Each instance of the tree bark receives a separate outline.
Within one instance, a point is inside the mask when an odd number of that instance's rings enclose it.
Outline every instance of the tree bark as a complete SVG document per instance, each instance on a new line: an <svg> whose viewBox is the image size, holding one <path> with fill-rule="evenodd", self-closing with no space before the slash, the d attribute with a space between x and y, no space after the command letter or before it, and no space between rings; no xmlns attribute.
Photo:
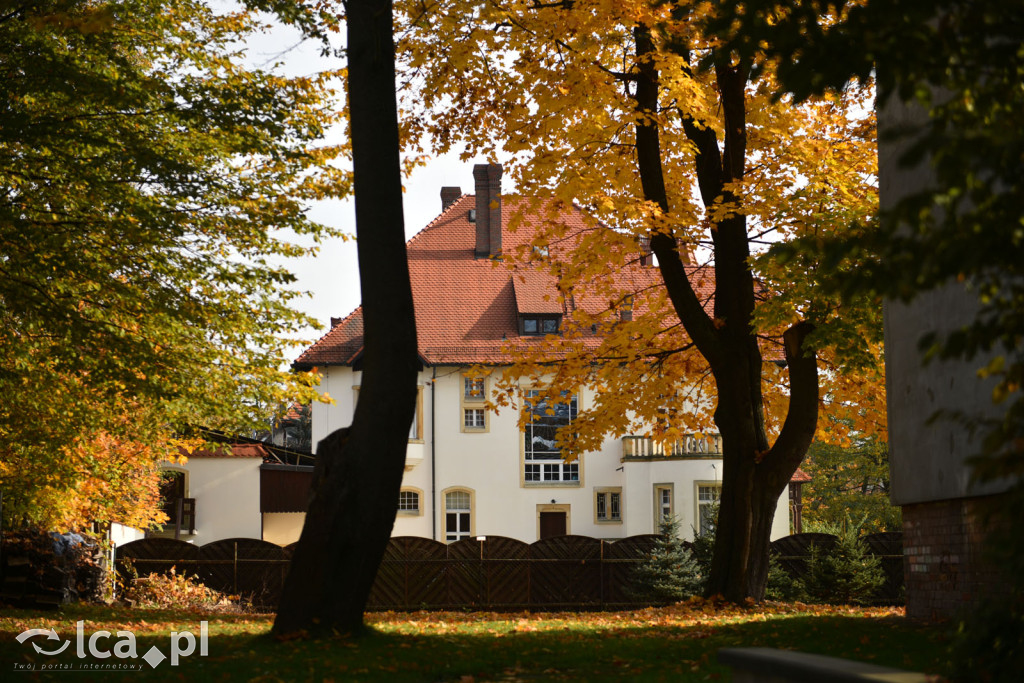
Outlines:
<svg viewBox="0 0 1024 683"><path fill-rule="evenodd" d="M395 81L391 0L348 0L346 16L348 39L348 99L353 156L357 238L365 341L360 395L351 427L332 433L318 445L317 479L303 530L292 560L273 630L274 634L352 632L361 631L365 606L393 527L406 454L408 426L414 417L418 365L415 320L405 247Z"/></svg>
<svg viewBox="0 0 1024 683"><path fill-rule="evenodd" d="M736 207L735 213L718 221L712 229L715 275L714 319L707 315L692 287L675 239L662 232L651 233L651 241L670 300L687 333L709 364L716 383L718 402L714 418L722 438L723 478L716 539L707 592L735 602L763 598L767 578L770 536L778 499L802 460L815 431L818 407L817 359L803 344L814 327L805 322L796 324L783 335L791 386L791 399L788 413L775 444L770 446L765 423L762 387L762 352L752 324L755 305L755 282L748 261L750 255L746 221L739 198L724 188L745 176L745 91L750 65L719 58L714 63L724 119L724 140L721 146L713 129L687 117L683 121L684 130L696 149L695 168L703 203L709 208L717 202ZM635 73L637 122L636 127L637 161L645 200L656 203L665 214L671 211L663 175L657 118L658 111L659 75L652 59L655 49L648 27L638 26L634 31L638 62Z"/></svg>

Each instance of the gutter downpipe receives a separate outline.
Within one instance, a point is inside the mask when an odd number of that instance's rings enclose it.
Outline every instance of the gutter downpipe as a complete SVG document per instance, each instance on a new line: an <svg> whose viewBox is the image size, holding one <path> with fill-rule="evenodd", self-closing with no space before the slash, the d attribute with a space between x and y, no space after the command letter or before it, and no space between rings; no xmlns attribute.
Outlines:
<svg viewBox="0 0 1024 683"><path fill-rule="evenodd" d="M437 541L437 523L438 523L436 499L436 425L435 417L436 395L436 366L432 366L431 391L430 397L431 401L431 416L430 420L431 436L431 459L430 457L431 471L432 531L432 539Z"/></svg>

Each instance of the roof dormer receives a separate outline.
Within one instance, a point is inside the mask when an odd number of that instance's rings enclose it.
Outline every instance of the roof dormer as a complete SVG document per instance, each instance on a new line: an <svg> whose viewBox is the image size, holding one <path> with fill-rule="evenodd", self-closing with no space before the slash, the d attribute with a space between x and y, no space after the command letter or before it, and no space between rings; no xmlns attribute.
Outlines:
<svg viewBox="0 0 1024 683"><path fill-rule="evenodd" d="M550 273L542 270L531 269L515 273L512 277L518 317L518 328L521 336L539 336L559 333L564 312L564 305L558 289L556 277Z"/></svg>

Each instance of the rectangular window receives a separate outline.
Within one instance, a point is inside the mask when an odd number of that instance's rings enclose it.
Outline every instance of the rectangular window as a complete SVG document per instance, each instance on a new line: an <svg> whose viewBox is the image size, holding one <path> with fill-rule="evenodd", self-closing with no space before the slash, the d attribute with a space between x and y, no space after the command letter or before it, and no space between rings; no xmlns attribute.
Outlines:
<svg viewBox="0 0 1024 683"><path fill-rule="evenodd" d="M488 432L488 416L486 408L487 392L487 381L486 377L463 375L462 380L461 404L463 417L461 427L461 432Z"/></svg>
<svg viewBox="0 0 1024 683"><path fill-rule="evenodd" d="M464 399L467 401L485 401L485 380L482 378L464 377Z"/></svg>
<svg viewBox="0 0 1024 683"><path fill-rule="evenodd" d="M621 488L616 488L612 489L607 488L595 490L595 518L597 522L621 522L622 518L621 507Z"/></svg>
<svg viewBox="0 0 1024 683"><path fill-rule="evenodd" d="M544 316L530 315L530 316L520 316L521 326L521 334L526 335L536 335L557 334L559 330L560 316L555 315Z"/></svg>
<svg viewBox="0 0 1024 683"><path fill-rule="evenodd" d="M418 492L404 490L400 492L398 504L398 510L400 513L413 514L419 514L420 508L420 496Z"/></svg>
<svg viewBox="0 0 1024 683"><path fill-rule="evenodd" d="M673 484L656 484L654 488L655 518L654 519L654 532L659 534L661 524L674 516L674 488Z"/></svg>
<svg viewBox="0 0 1024 683"><path fill-rule="evenodd" d="M524 396L525 407L531 418L524 430L524 478L527 483L562 483L579 481L579 461L568 463L563 460L562 453L557 444L557 432L559 428L567 426L577 416L577 398L575 394L563 393L561 400L553 404L539 398L541 392L534 390L527 390Z"/></svg>
<svg viewBox="0 0 1024 683"><path fill-rule="evenodd" d="M697 484L698 526L698 532L701 536L707 533L713 533L717 520L718 503L720 499L721 485L716 483Z"/></svg>

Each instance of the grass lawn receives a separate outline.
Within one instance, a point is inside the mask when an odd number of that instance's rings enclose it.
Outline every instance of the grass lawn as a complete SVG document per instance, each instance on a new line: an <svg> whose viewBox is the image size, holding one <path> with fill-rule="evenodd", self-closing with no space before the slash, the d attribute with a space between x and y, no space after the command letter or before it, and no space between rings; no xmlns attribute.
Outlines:
<svg viewBox="0 0 1024 683"><path fill-rule="evenodd" d="M373 631L363 639L333 638L318 642L296 640L280 642L268 637L271 615L212 614L70 605L60 614L7 609L0 619L0 679L15 681L39 678L65 680L131 679L205 681L458 681L580 680L679 681L730 680L727 670L715 664L716 649L727 646L766 646L839 656L940 675L946 670L942 628L907 623L899 609L773 605L750 610L695 601L664 608L622 612L535 614L427 612L370 614ZM111 651L120 641L117 631L133 631L140 658L154 646L165 655L170 655L170 631L189 631L199 637L201 620L208 621L208 655L182 657L176 667L165 660L155 668L139 659L77 657L76 621L82 619L86 652L90 635L102 629L112 632L110 638L97 640L100 649ZM141 667L141 672L110 672L42 673L43 665L81 668L81 663ZM54 628L60 639L37 636L21 644L14 638L31 628ZM36 654L33 643L50 652L71 641L60 655Z"/></svg>

